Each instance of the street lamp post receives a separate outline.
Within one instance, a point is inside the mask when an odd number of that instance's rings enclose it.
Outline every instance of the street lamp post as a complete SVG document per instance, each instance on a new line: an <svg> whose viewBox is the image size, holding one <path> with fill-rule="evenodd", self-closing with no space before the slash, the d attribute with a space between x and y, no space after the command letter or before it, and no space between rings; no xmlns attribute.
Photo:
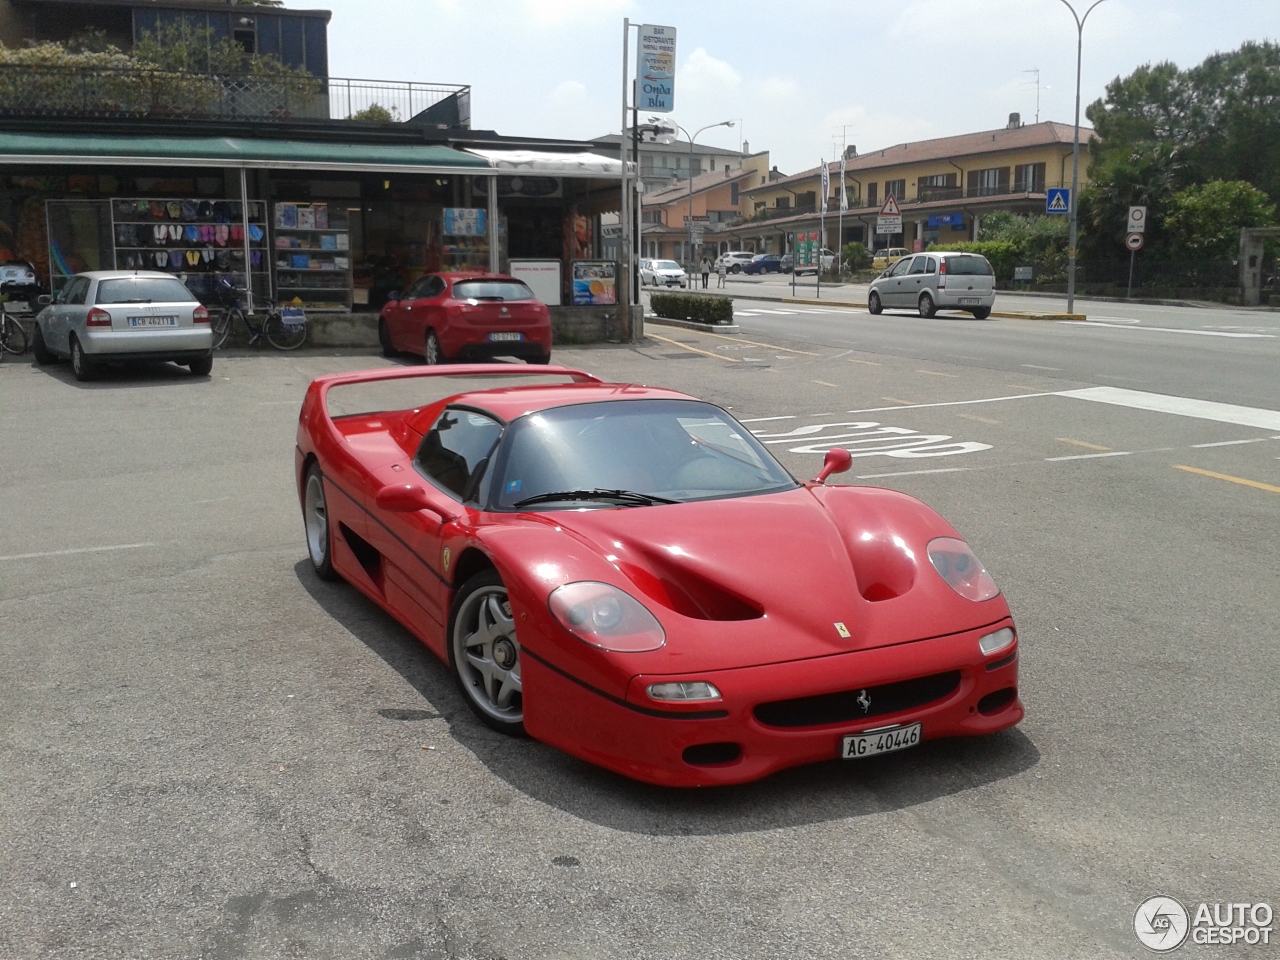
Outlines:
<svg viewBox="0 0 1280 960"><path fill-rule="evenodd" d="M735 121L729 120L717 123L709 124L699 129L692 135L678 123L673 122L674 126L688 138L690 146L688 171L689 175L688 213L687 217L688 233L688 248L685 255L691 255L693 246L693 175L692 171L694 155L694 142L697 136L706 130L718 127L727 127L731 128L735 125ZM651 118L652 122L658 118Z"/></svg>
<svg viewBox="0 0 1280 960"><path fill-rule="evenodd" d="M1079 16L1069 0L1059 0L1068 8L1076 22L1078 35L1073 148L1073 168L1070 201L1069 228L1069 259L1067 292L1068 302L1068 313L1074 313L1074 303L1076 274L1078 223L1078 183L1080 98L1083 32L1085 22L1090 13L1105 0L1095 0L1088 8L1083 17Z"/></svg>

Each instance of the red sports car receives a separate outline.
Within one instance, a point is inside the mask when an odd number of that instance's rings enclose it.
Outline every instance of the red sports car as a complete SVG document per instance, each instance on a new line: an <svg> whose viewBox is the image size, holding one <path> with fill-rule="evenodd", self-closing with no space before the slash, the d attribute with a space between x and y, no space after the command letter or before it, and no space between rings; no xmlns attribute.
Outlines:
<svg viewBox="0 0 1280 960"><path fill-rule="evenodd" d="M344 578L397 619L450 666L470 707L491 728L532 737L640 781L685 786L742 783L795 764L864 757L910 747L926 739L991 733L1019 722L1017 634L1008 605L984 567L955 530L927 505L896 491L824 483L829 474L849 469L849 453L833 449L817 479L799 483L725 410L672 390L601 381L580 371L551 366L535 375L520 365L470 365L439 370L387 369L325 376L311 383L300 414L295 467L311 564L323 579ZM440 383L385 385L421 396L433 385L455 395L405 408L339 415L340 391L390 379L465 376L468 390Z"/></svg>
<svg viewBox="0 0 1280 960"><path fill-rule="evenodd" d="M549 364L553 338L549 310L524 282L509 276L473 272L431 274L418 279L398 297L395 293L381 311L378 327L380 345L386 357L407 353L423 356L427 364L433 365L457 359L484 359L499 356L519 357L532 363Z"/></svg>

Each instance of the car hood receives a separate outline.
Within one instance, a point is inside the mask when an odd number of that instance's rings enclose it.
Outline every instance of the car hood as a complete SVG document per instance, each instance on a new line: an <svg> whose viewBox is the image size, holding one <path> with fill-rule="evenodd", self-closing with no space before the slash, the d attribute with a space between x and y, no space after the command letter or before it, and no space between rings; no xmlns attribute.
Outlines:
<svg viewBox="0 0 1280 960"><path fill-rule="evenodd" d="M959 596L936 573L927 559L926 546L933 537L959 535L928 506L902 494L877 488L815 486L766 495L665 506L547 513L543 518L613 568L609 581L635 595L659 618L667 633L667 672L731 668L824 656L902 643L977 628L1009 616L1003 596L976 604ZM592 571L567 565L562 580L601 579L602 566Z"/></svg>

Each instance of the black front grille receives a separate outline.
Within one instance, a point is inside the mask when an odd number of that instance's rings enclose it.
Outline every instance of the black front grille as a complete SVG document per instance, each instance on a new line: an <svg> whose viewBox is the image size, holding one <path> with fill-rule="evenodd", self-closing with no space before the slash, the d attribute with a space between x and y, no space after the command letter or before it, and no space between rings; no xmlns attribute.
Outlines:
<svg viewBox="0 0 1280 960"><path fill-rule="evenodd" d="M961 675L958 670L879 686L760 704L754 708L754 715L761 723L776 727L805 727L845 722L889 714L922 706L946 697L957 689Z"/></svg>

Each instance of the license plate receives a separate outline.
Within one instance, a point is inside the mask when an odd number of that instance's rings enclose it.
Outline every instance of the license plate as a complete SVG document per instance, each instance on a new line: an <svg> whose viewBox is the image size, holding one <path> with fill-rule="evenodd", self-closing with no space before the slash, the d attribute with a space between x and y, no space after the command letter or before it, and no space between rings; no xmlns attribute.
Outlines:
<svg viewBox="0 0 1280 960"><path fill-rule="evenodd" d="M921 723L916 723L911 725L888 728L863 734L847 736L843 737L841 757L845 759L857 759L879 754L903 750L917 745L921 739Z"/></svg>
<svg viewBox="0 0 1280 960"><path fill-rule="evenodd" d="M177 316L132 316L128 318L129 326L135 328L172 327L177 325Z"/></svg>
<svg viewBox="0 0 1280 960"><path fill-rule="evenodd" d="M980 305L982 299L973 297L961 297L958 302L962 305Z"/></svg>
<svg viewBox="0 0 1280 960"><path fill-rule="evenodd" d="M489 334L488 339L491 341L518 341L522 339L522 334L518 332L496 332Z"/></svg>

